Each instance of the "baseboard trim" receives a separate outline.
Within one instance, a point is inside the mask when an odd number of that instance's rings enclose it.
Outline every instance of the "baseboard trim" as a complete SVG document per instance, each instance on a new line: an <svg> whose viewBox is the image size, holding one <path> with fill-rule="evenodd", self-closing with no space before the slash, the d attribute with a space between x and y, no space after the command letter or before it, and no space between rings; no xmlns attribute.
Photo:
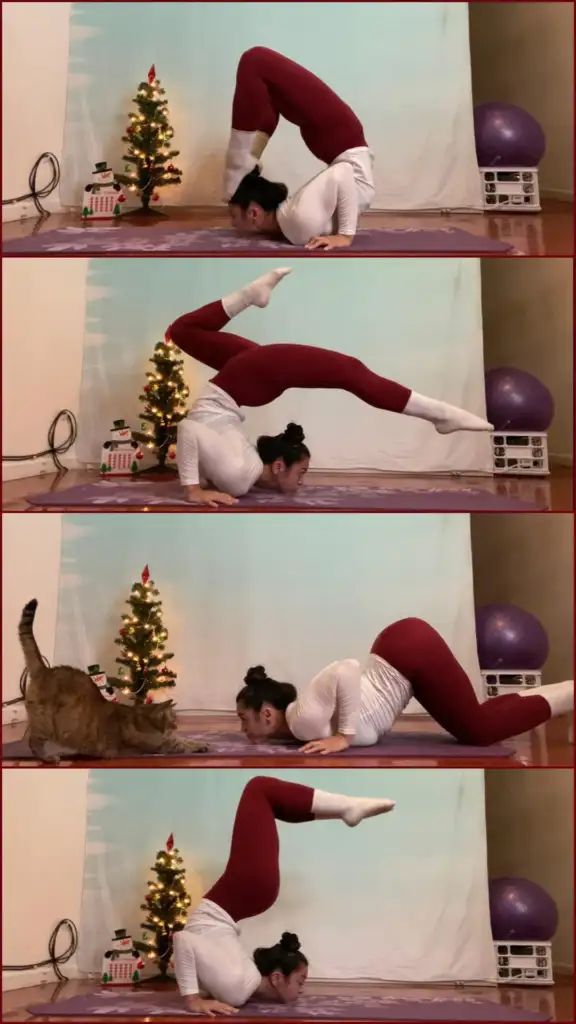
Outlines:
<svg viewBox="0 0 576 1024"><path fill-rule="evenodd" d="M574 468L574 460L573 455L549 453L549 463L552 468L555 466L566 468Z"/></svg>
<svg viewBox="0 0 576 1024"><path fill-rule="evenodd" d="M14 991L14 990L46 985L57 981L53 968L51 966L34 968L28 971L3 971L2 976L2 991ZM83 977L80 973L76 965L74 963L65 965L64 972L69 980L77 980Z"/></svg>
<svg viewBox="0 0 576 1024"><path fill-rule="evenodd" d="M541 198L555 200L562 202L573 204L574 202L574 192L568 189L544 189L540 188L540 194Z"/></svg>
<svg viewBox="0 0 576 1024"><path fill-rule="evenodd" d="M27 722L27 716L24 702L2 707L2 727ZM13 699L4 694L4 699L6 700Z"/></svg>
<svg viewBox="0 0 576 1024"><path fill-rule="evenodd" d="M574 977L574 965L553 962L553 969L556 975L564 977Z"/></svg>
<svg viewBox="0 0 576 1024"><path fill-rule="evenodd" d="M6 482L19 479L34 478L51 475L57 472L52 459L50 455L30 462L8 462L2 464L2 481ZM73 456L69 457L65 456L60 460L65 468L69 470L80 470L86 467L82 464Z"/></svg>
<svg viewBox="0 0 576 1024"><path fill-rule="evenodd" d="M19 202L6 204L2 206L2 224L21 220L36 219L42 216L37 210L33 201L30 199ZM63 212L60 202L56 199L47 198L43 202L43 206L48 214Z"/></svg>

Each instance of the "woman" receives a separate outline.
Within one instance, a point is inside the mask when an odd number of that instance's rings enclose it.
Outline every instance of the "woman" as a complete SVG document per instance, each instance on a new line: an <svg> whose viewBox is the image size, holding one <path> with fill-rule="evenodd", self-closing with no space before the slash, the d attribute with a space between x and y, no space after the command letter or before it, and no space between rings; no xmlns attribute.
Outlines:
<svg viewBox="0 0 576 1024"><path fill-rule="evenodd" d="M285 267L267 273L233 294L178 318L167 331L166 339L194 358L218 371L184 419L178 425L178 469L188 500L212 506L233 504L254 487L271 489L285 493L294 493L302 482L310 461L310 452L304 443L304 433L298 425L290 424L281 435L259 437L255 447L244 436L241 429L244 419L241 407L260 407L269 404L290 388L346 390L373 407L427 420L442 434L461 430L488 431L492 426L483 419L443 402L420 395L401 385L375 374L357 359L340 353L305 345L275 344L262 347L254 342L222 330L232 318L251 306L267 307L273 289L291 271ZM210 487L201 486L201 479L210 482Z"/></svg>
<svg viewBox="0 0 576 1024"><path fill-rule="evenodd" d="M481 746L488 746L528 731L554 717L572 712L574 708L574 680L543 686L520 693L503 695L481 703L477 698L471 682L443 639L432 626L418 618L405 618L385 628L376 639L363 669L356 660L334 662L318 674L300 697L292 685L270 679L261 666L248 671L244 688L236 695L237 711L244 733L251 740L292 737L305 742L302 753L327 754L342 751L351 745L366 746L375 744L389 731L412 697L416 698L436 722L460 743Z"/></svg>
<svg viewBox="0 0 576 1024"><path fill-rule="evenodd" d="M350 246L355 236L359 214L369 209L375 194L372 170L374 157L366 142L362 125L352 110L319 78L279 53L263 47L255 47L244 53L239 62L232 112L232 127L225 165L224 196L229 205L233 226L244 232L279 235L293 244L313 249L330 249ZM259 160L281 117L298 126L304 142L313 155L328 166L289 199L287 186L260 178Z"/></svg>
<svg viewBox="0 0 576 1024"><path fill-rule="evenodd" d="M309 822L319 819L339 819L352 828L364 819L392 811L394 800L358 798L330 793L268 777L254 777L245 787L236 812L229 859L223 875L209 891L189 918L184 930L174 934L174 963L179 990L189 1011L209 1015L233 1013L251 998L286 1003L297 1001L307 977L308 964L296 935L285 933L274 947L256 949L251 958L240 944L238 922L262 914L275 904L280 889L278 820L292 823Z"/></svg>

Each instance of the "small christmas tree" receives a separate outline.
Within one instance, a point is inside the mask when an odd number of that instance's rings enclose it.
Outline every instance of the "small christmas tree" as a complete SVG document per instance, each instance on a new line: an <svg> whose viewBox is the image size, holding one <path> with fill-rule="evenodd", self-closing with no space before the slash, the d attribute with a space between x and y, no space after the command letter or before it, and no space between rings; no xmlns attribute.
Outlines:
<svg viewBox="0 0 576 1024"><path fill-rule="evenodd" d="M130 597L125 603L130 604L132 615L122 615L123 625L115 643L121 647L121 656L115 660L121 666L118 680L108 679L109 692L119 689L124 695L131 695L136 703L151 703L151 692L175 686L176 674L167 668L165 662L175 656L164 649L168 634L162 622L162 602L158 599L159 593L150 577L149 568L145 565L140 582L133 585Z"/></svg>
<svg viewBox="0 0 576 1024"><path fill-rule="evenodd" d="M170 447L176 444L177 424L186 414L186 402L190 392L183 375L184 360L180 358L181 353L171 340L167 339L155 346L154 353L150 361L154 367L154 372L147 372L148 384L144 386L144 393L139 396L144 405L144 412L141 416L141 430L133 433L134 438L145 445L149 449L155 449L158 471L164 471L171 467L166 466L167 459L171 454Z"/></svg>
<svg viewBox="0 0 576 1024"><path fill-rule="evenodd" d="M156 874L156 881L148 881L149 892L140 908L146 911L146 920L141 926L144 930L142 942L134 942L134 947L158 965L161 979L166 979L173 955L173 934L185 926L191 901L185 889L185 870L181 867L183 860L178 849L174 847L174 838L171 833L166 843L166 849L158 852L155 863L151 870Z"/></svg>
<svg viewBox="0 0 576 1024"><path fill-rule="evenodd" d="M127 174L116 174L116 180L139 195L143 211L149 211L150 203L160 199L157 189L181 183L181 171L171 162L180 152L170 147L174 132L168 120L168 103L164 98L165 92L156 76L155 68L153 64L148 73L148 80L140 83L137 94L133 101L139 112L128 114L131 122L121 140L128 144L128 152L124 157Z"/></svg>

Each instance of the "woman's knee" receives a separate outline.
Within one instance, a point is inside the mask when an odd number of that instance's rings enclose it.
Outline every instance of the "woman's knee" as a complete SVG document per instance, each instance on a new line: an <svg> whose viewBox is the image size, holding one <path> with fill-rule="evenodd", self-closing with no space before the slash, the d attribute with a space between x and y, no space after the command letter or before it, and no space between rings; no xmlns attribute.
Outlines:
<svg viewBox="0 0 576 1024"><path fill-rule="evenodd" d="M264 47L256 46L244 51L238 63L238 71L257 68L264 63L271 51Z"/></svg>

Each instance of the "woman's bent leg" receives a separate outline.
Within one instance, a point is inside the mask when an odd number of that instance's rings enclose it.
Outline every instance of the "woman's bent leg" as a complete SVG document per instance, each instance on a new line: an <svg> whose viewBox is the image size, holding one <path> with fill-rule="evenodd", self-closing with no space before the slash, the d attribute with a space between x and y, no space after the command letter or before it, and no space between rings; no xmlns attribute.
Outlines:
<svg viewBox="0 0 576 1024"><path fill-rule="evenodd" d="M263 308L268 305L272 291L283 278L291 271L287 268L279 268L267 272L235 292L216 302L211 303L197 310L179 317L166 332L166 336L183 351L205 365L220 371L227 362L239 355L259 348L257 343L231 333L220 333L230 320L251 306Z"/></svg>
<svg viewBox="0 0 576 1024"><path fill-rule="evenodd" d="M299 127L304 143L316 158L329 165L346 150L366 146L362 124L349 106L342 101L333 90L312 73L276 51L263 47L255 47L242 54L238 67L232 110L232 129L226 157L224 188L225 199L230 199L243 178L258 164L269 139L276 129L280 116Z"/></svg>
<svg viewBox="0 0 576 1024"><path fill-rule="evenodd" d="M312 808L314 789L266 777L256 777L248 782L241 797L235 817L229 858L224 873L205 896L228 912L235 921L255 916L264 912L273 905L277 897L280 885L279 862L279 842L276 820L298 823L315 820Z"/></svg>
<svg viewBox="0 0 576 1024"><path fill-rule="evenodd" d="M461 743L476 745L489 745L526 732L551 718L551 708L544 696L509 694L480 703L470 680L443 639L432 626L418 618L407 618L394 623L382 631L373 644L372 653L382 658L399 671L411 684L415 697L435 720Z"/></svg>

